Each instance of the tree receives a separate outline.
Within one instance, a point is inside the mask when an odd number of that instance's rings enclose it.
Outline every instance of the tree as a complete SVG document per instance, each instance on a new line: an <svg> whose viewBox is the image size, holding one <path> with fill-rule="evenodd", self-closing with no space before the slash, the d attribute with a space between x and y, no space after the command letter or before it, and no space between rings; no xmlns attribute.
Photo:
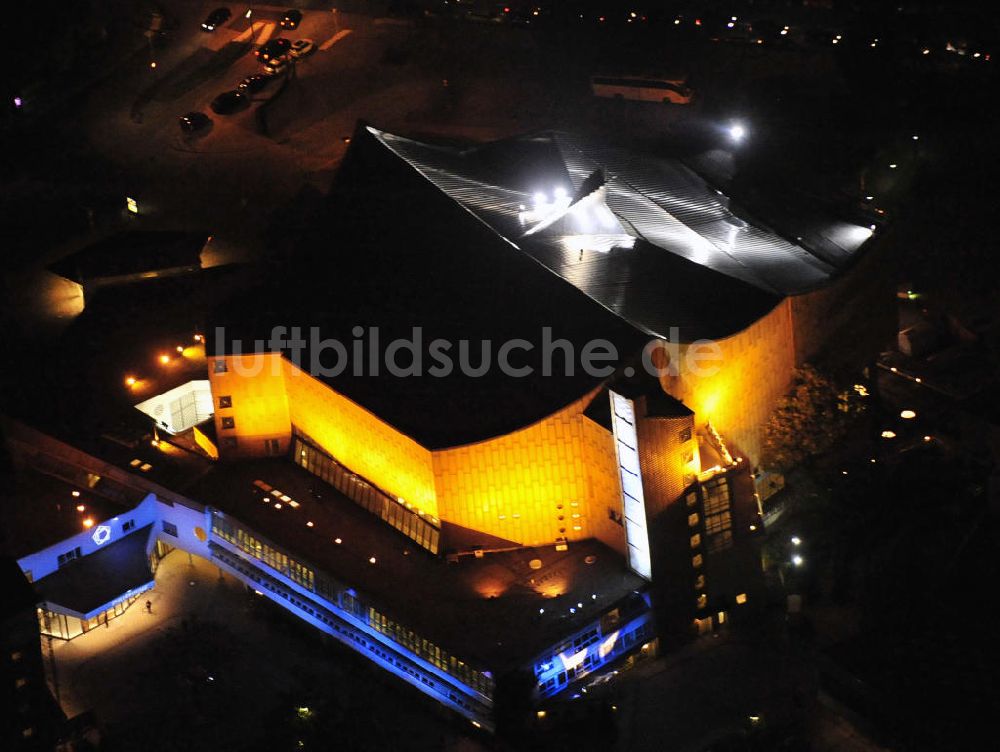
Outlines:
<svg viewBox="0 0 1000 752"><path fill-rule="evenodd" d="M843 437L854 420L864 407L856 390L842 390L828 377L809 364L794 372L792 388L778 403L764 430L763 463L766 467L785 471L807 459L828 451Z"/></svg>

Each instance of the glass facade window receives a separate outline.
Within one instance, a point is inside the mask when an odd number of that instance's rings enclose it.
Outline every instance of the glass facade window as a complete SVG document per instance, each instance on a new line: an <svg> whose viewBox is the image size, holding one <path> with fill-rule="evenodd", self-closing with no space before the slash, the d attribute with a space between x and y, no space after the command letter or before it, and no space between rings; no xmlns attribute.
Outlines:
<svg viewBox="0 0 1000 752"><path fill-rule="evenodd" d="M105 610L88 619L84 619L44 609L38 609L39 630L42 635L68 640L72 639L92 629L102 626L121 615L149 589L154 585L151 581L144 589L132 593L114 602Z"/></svg>
<svg viewBox="0 0 1000 752"><path fill-rule="evenodd" d="M442 650L436 645L421 638L412 631L388 618L374 608L368 608L368 621L370 626L431 664L451 675L488 697L492 696L493 680L484 673L472 668L462 661Z"/></svg>
<svg viewBox="0 0 1000 752"><path fill-rule="evenodd" d="M439 553L440 526L425 516L407 507L363 478L353 473L330 456L309 443L303 436L296 434L292 455L296 463L335 488L357 504L387 523L422 547L433 553Z"/></svg>
<svg viewBox="0 0 1000 752"><path fill-rule="evenodd" d="M226 541L311 591L320 595L329 603L336 605L402 647L487 697L492 697L493 680L487 673L475 669L409 629L388 617L352 590L321 574L317 576L314 570L275 548L254 533L218 513L212 513L212 534L218 538Z"/></svg>

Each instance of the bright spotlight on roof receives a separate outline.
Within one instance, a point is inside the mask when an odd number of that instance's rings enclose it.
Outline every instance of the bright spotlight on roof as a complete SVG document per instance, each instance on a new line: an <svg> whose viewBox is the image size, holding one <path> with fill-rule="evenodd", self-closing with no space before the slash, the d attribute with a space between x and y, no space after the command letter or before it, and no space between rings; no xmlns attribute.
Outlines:
<svg viewBox="0 0 1000 752"><path fill-rule="evenodd" d="M561 186L554 189L554 196L557 200L565 198L567 195L567 190Z"/></svg>
<svg viewBox="0 0 1000 752"><path fill-rule="evenodd" d="M732 141L739 144L746 136L746 129L741 123L734 123L728 128L728 133Z"/></svg>
<svg viewBox="0 0 1000 752"><path fill-rule="evenodd" d="M548 203L547 198L545 194L541 192L534 193L534 202L536 206L544 205L544 204Z"/></svg>

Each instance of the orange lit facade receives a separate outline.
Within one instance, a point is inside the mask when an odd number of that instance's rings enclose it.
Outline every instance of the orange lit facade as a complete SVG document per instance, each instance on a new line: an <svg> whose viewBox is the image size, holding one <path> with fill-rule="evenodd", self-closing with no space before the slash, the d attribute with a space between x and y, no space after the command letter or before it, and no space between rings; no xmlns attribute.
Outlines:
<svg viewBox="0 0 1000 752"><path fill-rule="evenodd" d="M608 401L607 390L596 389L533 424L479 443L431 450L275 353L208 359L221 459L288 456L295 435L311 443L342 467L433 524L449 522L522 545L533 546L596 538L622 553L627 549L623 529L623 491L613 431L584 413L594 401ZM785 299L745 330L713 343L719 358L696 363L690 356L697 343L662 349L653 356L658 366L671 365L659 378L664 393L678 402L681 411L658 414L641 395L635 398L635 431L647 515L654 518L680 497L703 470L698 438L717 431L735 459L747 459L751 468L758 462L763 429L777 401L786 392L795 368L814 353L824 339L821 322L832 317L854 284L848 279L829 289Z"/></svg>
<svg viewBox="0 0 1000 752"><path fill-rule="evenodd" d="M622 553L625 547L622 520L622 499L612 431L583 414L591 401L609 399L599 388L533 425L493 439L469 445L431 451L275 353L252 356L228 356L209 361L210 378L216 406L215 421L222 459L235 459L287 455L294 435L304 436L339 463L378 488L420 513L521 544L532 546L596 538ZM641 429L657 505L666 505L668 493L676 497L699 470L693 416L678 418L642 418Z"/></svg>
<svg viewBox="0 0 1000 752"><path fill-rule="evenodd" d="M791 298L786 298L769 313L746 329L730 337L715 341L720 356L718 361L703 361L696 363L690 354L695 345L680 345L670 373L660 377L664 390L694 411L699 427L709 421L735 450L755 461L759 456L762 430L778 400L787 390L796 361Z"/></svg>

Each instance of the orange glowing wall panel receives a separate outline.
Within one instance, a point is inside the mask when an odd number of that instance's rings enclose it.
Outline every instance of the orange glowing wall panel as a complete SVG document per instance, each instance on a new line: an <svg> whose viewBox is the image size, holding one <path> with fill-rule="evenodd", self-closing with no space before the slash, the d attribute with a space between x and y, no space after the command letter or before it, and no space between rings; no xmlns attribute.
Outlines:
<svg viewBox="0 0 1000 752"><path fill-rule="evenodd" d="M400 497L415 508L432 516L439 516L431 452L371 413L283 359L285 376L284 383L287 393L291 424L306 434L339 462L393 496Z"/></svg>
<svg viewBox="0 0 1000 752"><path fill-rule="evenodd" d="M680 400L695 413L696 426L702 427L709 420L722 436L735 456L746 456L754 464L759 461L763 428L770 416L777 401L787 391L796 362L790 299L785 299L768 314L743 331L716 342L721 352L717 370L709 375L699 375L693 372L687 357L688 346L679 347L678 374L660 377L666 392Z"/></svg>
<svg viewBox="0 0 1000 752"><path fill-rule="evenodd" d="M622 505L618 463L615 453L614 437L611 431L581 415L581 426L583 441L583 455L587 466L591 497L589 516L591 535L626 557L627 551L624 527L621 523ZM607 394L599 394L596 399L608 399ZM612 515L617 515L617 523Z"/></svg>
<svg viewBox="0 0 1000 752"><path fill-rule="evenodd" d="M279 354L266 353L224 357L225 372L216 372L215 362L221 358L209 357L208 367L215 410L214 417L219 449L223 458L258 457L273 453L287 452L290 440L291 426L285 388L282 359ZM268 441L277 441L277 452L271 451ZM232 406L227 408L221 407L223 398L228 398ZM225 418L233 419L233 428L227 428Z"/></svg>
<svg viewBox="0 0 1000 752"><path fill-rule="evenodd" d="M572 541L595 536L594 515L606 515L609 504L618 504L614 481L613 442L598 439L581 413L593 395L588 395L536 424L507 435L476 444L434 452L434 469L441 518L468 527L526 545L552 545L560 536Z"/></svg>

